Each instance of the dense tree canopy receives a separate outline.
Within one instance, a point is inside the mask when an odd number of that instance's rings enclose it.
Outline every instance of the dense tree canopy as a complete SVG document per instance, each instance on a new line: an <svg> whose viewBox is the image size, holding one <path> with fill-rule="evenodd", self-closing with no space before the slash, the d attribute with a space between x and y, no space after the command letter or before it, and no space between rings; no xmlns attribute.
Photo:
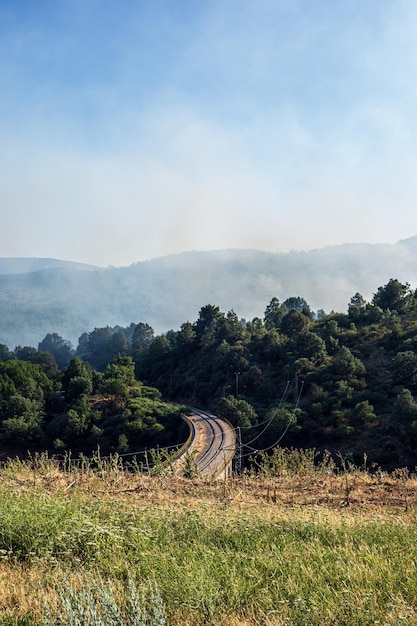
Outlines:
<svg viewBox="0 0 417 626"><path fill-rule="evenodd" d="M70 356L70 344L55 334L47 335L37 349L18 346L14 352L0 345L0 445L44 446L57 451L100 445L105 449L127 452L141 445L179 441L183 432L177 409L162 402L162 397L181 403L209 408L242 429L244 445L254 439L254 449L267 448L284 436L286 445L341 451L359 463L365 452L374 462L386 466L417 465L417 301L408 284L393 279L377 290L372 302L366 302L359 292L352 296L346 312L315 316L304 298L294 296L281 303L275 296L266 307L264 319L242 320L233 310L223 313L217 305L209 304L202 307L195 322L185 321L178 330L156 335L151 327L143 322L129 326L96 328L80 337L76 354Z"/></svg>
<svg viewBox="0 0 417 626"><path fill-rule="evenodd" d="M42 434L41 425L45 415L45 409L47 401L52 392L53 384L37 365L27 362L10 360L0 364L0 436L3 440L12 444L18 444L31 445L40 443Z"/></svg>
<svg viewBox="0 0 417 626"><path fill-rule="evenodd" d="M43 340L39 344L37 349L41 352L48 352L53 356L59 368L67 366L74 354L74 351L71 343L61 337L56 332L51 334L47 334Z"/></svg>
<svg viewBox="0 0 417 626"><path fill-rule="evenodd" d="M412 298L412 293L410 289L410 285L407 283L403 284L396 279L390 279L388 283L384 286L379 287L373 298L373 304L380 307L381 309L394 311L403 312L410 306Z"/></svg>

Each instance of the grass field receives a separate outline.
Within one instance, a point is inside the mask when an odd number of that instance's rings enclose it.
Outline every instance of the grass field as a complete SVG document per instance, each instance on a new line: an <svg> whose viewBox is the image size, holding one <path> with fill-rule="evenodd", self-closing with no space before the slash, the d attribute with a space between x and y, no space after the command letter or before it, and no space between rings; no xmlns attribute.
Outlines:
<svg viewBox="0 0 417 626"><path fill-rule="evenodd" d="M417 478L405 472L371 474L364 470L336 471L306 463L284 468L275 476L246 476L223 483L127 473L115 465L92 471L85 468L65 473L52 461L44 458L36 463L11 462L0 469L0 626L24 626L45 624L163 626L347 625L351 626L417 624Z"/></svg>

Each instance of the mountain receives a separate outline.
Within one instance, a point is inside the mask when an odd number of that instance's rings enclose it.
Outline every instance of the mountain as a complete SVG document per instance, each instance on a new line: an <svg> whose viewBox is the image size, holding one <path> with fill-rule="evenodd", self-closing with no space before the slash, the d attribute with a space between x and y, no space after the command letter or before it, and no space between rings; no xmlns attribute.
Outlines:
<svg viewBox="0 0 417 626"><path fill-rule="evenodd" d="M194 251L152 259L126 267L104 269L86 265L51 259L0 259L0 342L13 349L16 345L36 345L49 333L56 332L76 345L81 334L102 326L128 325L132 322L148 322L157 333L178 328L184 321L195 321L202 306L209 303L219 306L222 311L234 310L241 318L263 317L266 306L275 295L281 301L292 296L300 296L306 299L313 310L346 311L350 298L359 291L368 301L378 288L393 278L417 287L417 236L391 244L343 244L305 252L273 253L252 250Z"/></svg>
<svg viewBox="0 0 417 626"><path fill-rule="evenodd" d="M83 270L99 269L95 266L76 262L45 258L0 257L0 274L15 274L26 273L51 268L65 268Z"/></svg>

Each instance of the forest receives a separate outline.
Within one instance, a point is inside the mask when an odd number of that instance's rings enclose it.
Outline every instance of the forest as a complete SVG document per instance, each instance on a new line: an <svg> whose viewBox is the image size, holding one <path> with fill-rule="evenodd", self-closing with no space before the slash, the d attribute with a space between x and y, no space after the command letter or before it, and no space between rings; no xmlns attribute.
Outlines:
<svg viewBox="0 0 417 626"><path fill-rule="evenodd" d="M55 259L0 258L0 342L11 349L17 346L37 346L47 334L55 332L76 345L81 334L97 327L129 326L131 322L146 322L159 334L173 328L178 329L183 322L195 320L201 308L208 303L216 304L222 312L233 310L243 319L263 318L265 306L274 296L284 301L295 294L306 298L311 308L346 312L351 295L359 292L370 301L376 286L385 284L391 276L417 287L417 236L392 244L344 244L303 252L276 253L252 250L191 251L138 262L128 267L97 268Z"/></svg>
<svg viewBox="0 0 417 626"><path fill-rule="evenodd" d="M275 297L266 305L263 318L240 319L234 311L223 312L214 304L203 305L195 322L184 321L178 329L159 334L146 322L132 323L128 326L100 327L81 335L76 348L56 333L48 333L36 348L17 346L14 351L0 344L0 450L2 457L44 451L57 455L88 453L99 447L102 454L116 453L127 457L145 449L180 445L187 437L187 429L179 414L191 406L207 408L240 428L246 465L255 464L257 457L278 445L291 448L314 449L318 457L329 453L344 462L390 469L404 467L414 469L417 464L417 293L407 284L391 278L388 283L378 288L369 302L359 292L352 296L346 313L313 312L304 297L291 297L282 302Z"/></svg>

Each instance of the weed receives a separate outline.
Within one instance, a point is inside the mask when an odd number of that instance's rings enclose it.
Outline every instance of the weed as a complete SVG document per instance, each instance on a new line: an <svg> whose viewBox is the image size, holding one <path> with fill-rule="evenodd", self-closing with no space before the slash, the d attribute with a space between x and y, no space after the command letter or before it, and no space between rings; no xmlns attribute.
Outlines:
<svg viewBox="0 0 417 626"><path fill-rule="evenodd" d="M126 601L116 600L114 591L111 582L105 581L97 572L94 577L90 575L79 575L71 581L65 574L61 572L60 579L56 586L57 596L52 604L44 603L44 611L43 626L167 626L164 605L156 582L148 581L147 586L142 592L140 598L132 577L128 575Z"/></svg>

